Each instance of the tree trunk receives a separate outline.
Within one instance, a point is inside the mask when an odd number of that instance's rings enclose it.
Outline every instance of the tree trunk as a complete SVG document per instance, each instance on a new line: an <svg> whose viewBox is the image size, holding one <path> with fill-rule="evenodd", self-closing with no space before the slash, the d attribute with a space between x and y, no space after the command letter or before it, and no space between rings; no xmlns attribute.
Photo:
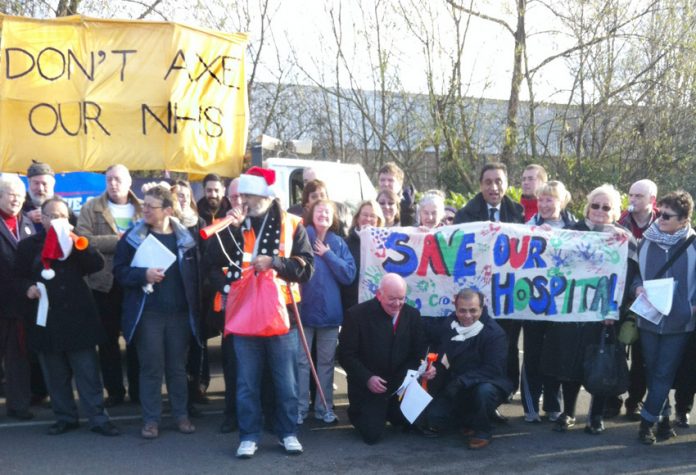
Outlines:
<svg viewBox="0 0 696 475"><path fill-rule="evenodd" d="M513 160L513 156L517 143L517 117L519 105L519 99L520 87L523 79L522 66L522 61L526 47L525 14L527 0L518 0L517 5L517 27L514 35L515 37L514 60L510 94L510 98L508 102L508 106L503 148L501 156L501 161L509 167Z"/></svg>

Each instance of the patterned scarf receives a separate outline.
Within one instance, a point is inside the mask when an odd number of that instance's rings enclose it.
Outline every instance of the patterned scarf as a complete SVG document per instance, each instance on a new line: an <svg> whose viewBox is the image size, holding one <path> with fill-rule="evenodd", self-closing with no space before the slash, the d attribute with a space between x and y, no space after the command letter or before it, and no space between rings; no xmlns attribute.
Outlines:
<svg viewBox="0 0 696 475"><path fill-rule="evenodd" d="M691 228L689 224L685 227L671 234L665 233L660 230L656 220L643 234L643 238L647 240L655 243L664 247L669 247L673 246L690 234Z"/></svg>
<svg viewBox="0 0 696 475"><path fill-rule="evenodd" d="M463 342L478 335L485 326L479 321L477 321L471 325L465 327L459 324L456 320L451 323L451 328L455 330L457 334L450 339L453 341L459 341Z"/></svg>

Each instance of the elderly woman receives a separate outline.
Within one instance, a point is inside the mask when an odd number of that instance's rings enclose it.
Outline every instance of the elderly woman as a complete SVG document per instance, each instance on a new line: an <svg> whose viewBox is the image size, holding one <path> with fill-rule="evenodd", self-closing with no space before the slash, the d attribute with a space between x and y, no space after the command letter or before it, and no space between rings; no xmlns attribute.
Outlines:
<svg viewBox="0 0 696 475"><path fill-rule="evenodd" d="M198 336L198 273L196 243L189 231L173 217L173 199L170 190L160 185L150 188L145 194L143 205L143 219L130 228L118 243L114 260L114 276L124 289L123 322L123 334L128 343L134 342L138 352L140 364L140 399L143 415L142 438L153 439L158 437L162 408L161 386L165 374L172 414L175 419L179 431L186 434L194 433L195 428L189 419L187 411L188 402L186 364L191 334ZM134 267L130 265L138 248L151 235L176 256L176 260L168 269Z"/></svg>
<svg viewBox="0 0 696 475"><path fill-rule="evenodd" d="M638 255L640 274L635 278L634 290L636 297L645 293L649 300L651 295L644 290L643 279L674 278L673 302L670 312L654 320L639 317L637 323L645 362L648 392L642 409L639 436L640 441L646 444L653 444L657 438L667 439L676 435L670 424L670 409L667 399L688 340L696 325L694 310L696 303L696 245L693 238L695 234L690 225L693 203L691 195L683 190L667 194L657 202L659 218L644 233ZM657 422L657 434L653 434L653 426Z"/></svg>
<svg viewBox="0 0 696 475"><path fill-rule="evenodd" d="M444 201L445 197L443 192L439 190L428 190L423 195L419 201L417 207L418 223L420 230L430 230L439 226L440 226L445 216L445 205Z"/></svg>
<svg viewBox="0 0 696 475"><path fill-rule="evenodd" d="M318 394L315 400L315 418L329 424L339 421L333 411L333 385L334 363L339 327L343 321L343 311L340 298L340 286L351 284L355 275L355 262L344 240L335 234L338 227L338 220L333 202L323 199L315 202L311 208L306 228L314 253L315 272L307 283L301 285L302 299L300 303L302 320L309 348L316 339L317 373L326 401L325 407ZM302 423L307 416L309 409L309 360L301 347L298 352L298 384L299 388L298 407L298 423Z"/></svg>
<svg viewBox="0 0 696 475"><path fill-rule="evenodd" d="M377 227L383 227L385 222L380 205L374 200L369 200L361 202L357 211L353 218L351 228L348 236L345 240L347 244L355 263L356 269L356 275L352 282L347 286L342 286L342 299L344 311L358 303L361 253L361 241L358 232L363 228L368 226Z"/></svg>
<svg viewBox="0 0 696 475"><path fill-rule="evenodd" d="M615 321L608 319L601 322L577 322L551 323L547 329L542 351L542 372L562 382L563 388L563 413L558 417L554 430L564 432L575 425L575 408L583 376L584 350L586 346L598 343L605 328L612 325ZM626 229L614 224L620 215L621 198L619 193L613 186L605 184L588 193L583 220L570 228L581 231L610 232L625 232L629 239L629 248L627 264L627 282L632 282L637 270L635 242ZM588 421L584 431L594 435L601 434L604 430L603 415L607 397L593 396Z"/></svg>
<svg viewBox="0 0 696 475"><path fill-rule="evenodd" d="M551 325L549 322L533 321L524 321L523 325L524 333L524 357L522 366L521 385L522 401L526 422L535 423L541 422L539 411L539 400L543 391L543 408L551 422L556 422L560 414L560 382L552 376L545 376L541 370L543 345L546 333ZM575 218L565 209L572 197L561 181L550 181L541 187L537 192L537 200L538 212L526 223L533 225L545 225L555 228L561 228L572 227L575 223Z"/></svg>
<svg viewBox="0 0 696 475"><path fill-rule="evenodd" d="M381 208L385 219L384 224L385 227L389 227L400 226L400 212L399 208L400 204L400 199L393 191L384 189L377 194L376 200Z"/></svg>

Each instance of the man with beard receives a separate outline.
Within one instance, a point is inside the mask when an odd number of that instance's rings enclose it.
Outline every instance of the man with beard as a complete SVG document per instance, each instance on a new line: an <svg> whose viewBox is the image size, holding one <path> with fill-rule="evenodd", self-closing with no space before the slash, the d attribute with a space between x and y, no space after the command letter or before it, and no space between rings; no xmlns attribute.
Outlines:
<svg viewBox="0 0 696 475"><path fill-rule="evenodd" d="M240 176L238 188L243 206L234 208L230 214L231 225L218 234L219 240L213 237L207 247L207 258L210 268L229 266L223 291L227 295L233 281L240 279L242 269L252 267L257 272L273 269L277 272L276 283L283 293L285 305L300 300L299 289L296 283L309 281L313 271L313 251L300 218L286 213L278 200L274 200L270 187L275 181L275 171L255 166ZM236 454L238 458L250 458L255 454L262 431L261 382L264 366L270 366L275 396L274 429L286 453L294 455L302 453L303 449L296 436L298 407L297 380L297 359L298 343L297 328L292 324L288 333L276 336L249 336L233 335L234 347L237 363L237 412L240 436L240 444Z"/></svg>
<svg viewBox="0 0 696 475"><path fill-rule="evenodd" d="M41 206L47 200L53 197L55 184L55 174L52 168L47 164L32 160L32 164L27 171L27 175L29 186L27 198L22 209L23 213L32 221L37 232L43 231L43 227L41 223Z"/></svg>
<svg viewBox="0 0 696 475"><path fill-rule="evenodd" d="M212 173L205 176L203 181L204 193L204 197L197 202L197 206L200 217L205 221L207 226L225 217L227 213L231 208L231 204L225 194L225 189L222 178L216 174Z"/></svg>

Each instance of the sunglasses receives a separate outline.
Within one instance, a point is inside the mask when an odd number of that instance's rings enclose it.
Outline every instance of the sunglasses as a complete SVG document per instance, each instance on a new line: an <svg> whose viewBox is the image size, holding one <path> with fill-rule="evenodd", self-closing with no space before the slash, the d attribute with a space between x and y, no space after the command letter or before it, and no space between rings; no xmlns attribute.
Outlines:
<svg viewBox="0 0 696 475"><path fill-rule="evenodd" d="M611 206L607 205L601 205L596 203L592 203L590 206L590 208L594 210L598 210L600 209L603 211L608 212L612 210Z"/></svg>
<svg viewBox="0 0 696 475"><path fill-rule="evenodd" d="M680 216L676 214L671 214L662 212L658 212L656 216L664 221L667 221L672 220L670 219Z"/></svg>

